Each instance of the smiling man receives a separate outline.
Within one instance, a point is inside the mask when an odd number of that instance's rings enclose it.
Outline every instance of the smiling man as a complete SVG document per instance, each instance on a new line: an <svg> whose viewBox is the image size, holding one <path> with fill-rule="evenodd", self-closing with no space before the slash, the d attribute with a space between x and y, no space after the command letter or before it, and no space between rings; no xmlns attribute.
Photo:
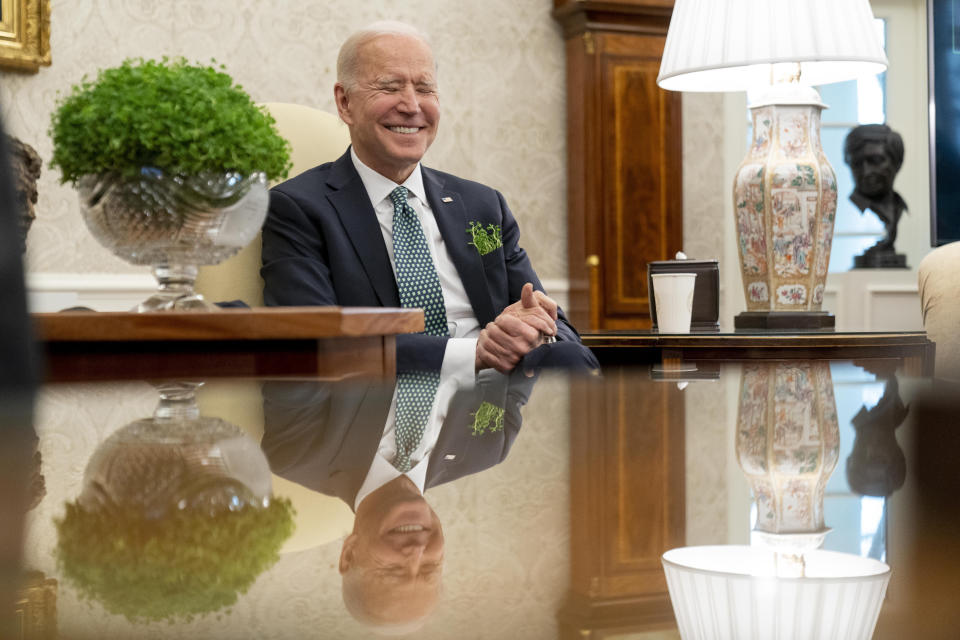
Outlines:
<svg viewBox="0 0 960 640"><path fill-rule="evenodd" d="M494 467L505 460L522 428L521 408L527 403L537 380L517 372L509 376L487 371L475 380L471 370L466 377L439 386L423 434L411 457L413 464L405 470L396 468L397 409L394 381L344 379L339 381L273 381L263 384L264 435L261 444L274 473L311 490L339 497L356 512L351 533L344 539L339 562L344 603L354 619L382 633L406 633L423 625L440 600L445 540L441 522L423 494L429 489Z"/></svg>
<svg viewBox="0 0 960 640"><path fill-rule="evenodd" d="M357 507L354 529L343 542L338 568L343 578L342 588L344 603L354 618L374 628L403 632L419 628L436 606L440 595L444 541L441 523L432 508L428 505L419 488L407 475L402 475L364 497Z"/></svg>
<svg viewBox="0 0 960 640"><path fill-rule="evenodd" d="M337 161L320 165L274 188L263 236L264 299L267 305L319 305L417 307L425 309L426 332L397 337L398 371L493 368L505 374L521 364L526 370L550 365L594 370L598 364L554 301L546 295L519 241L519 228L502 195L494 189L422 166L419 162L436 137L440 116L437 68L427 38L415 28L399 22L379 22L349 36L339 53L334 94L339 115L349 128L352 146Z"/></svg>

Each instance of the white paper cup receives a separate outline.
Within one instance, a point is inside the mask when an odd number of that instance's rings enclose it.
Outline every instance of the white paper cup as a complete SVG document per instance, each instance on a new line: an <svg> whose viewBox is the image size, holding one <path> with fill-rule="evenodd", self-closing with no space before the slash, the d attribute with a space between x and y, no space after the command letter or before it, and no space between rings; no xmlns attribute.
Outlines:
<svg viewBox="0 0 960 640"><path fill-rule="evenodd" d="M659 333L689 333L690 329L695 280L697 273L667 273L652 275L658 328Z"/></svg>

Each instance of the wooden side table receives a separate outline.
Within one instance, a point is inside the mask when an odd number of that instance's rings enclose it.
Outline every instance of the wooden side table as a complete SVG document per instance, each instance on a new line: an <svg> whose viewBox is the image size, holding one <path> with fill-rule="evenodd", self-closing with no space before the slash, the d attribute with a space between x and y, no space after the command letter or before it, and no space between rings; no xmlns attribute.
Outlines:
<svg viewBox="0 0 960 640"><path fill-rule="evenodd" d="M423 331L422 310L384 308L302 307L277 307L246 309L225 309L209 313L180 311L144 313L86 312L34 313L34 329L45 353L45 381L63 382L168 378L204 379L212 377L281 376L344 377L350 375L385 377L396 375L395 334Z"/></svg>

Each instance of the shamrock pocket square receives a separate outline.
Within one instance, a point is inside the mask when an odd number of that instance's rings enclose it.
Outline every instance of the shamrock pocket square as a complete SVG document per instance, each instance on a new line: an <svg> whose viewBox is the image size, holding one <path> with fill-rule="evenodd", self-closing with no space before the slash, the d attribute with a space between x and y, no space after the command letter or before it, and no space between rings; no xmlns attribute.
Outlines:
<svg viewBox="0 0 960 640"><path fill-rule="evenodd" d="M498 248L502 247L501 228L499 225L489 224L485 227L479 221L470 221L470 227L465 231L472 235L472 241L468 243L476 248L479 254L482 256L492 252Z"/></svg>
<svg viewBox="0 0 960 640"><path fill-rule="evenodd" d="M504 427L504 409L485 401L483 401L476 412L470 414L474 419L472 426L472 436L478 436L488 432L495 432L502 431Z"/></svg>

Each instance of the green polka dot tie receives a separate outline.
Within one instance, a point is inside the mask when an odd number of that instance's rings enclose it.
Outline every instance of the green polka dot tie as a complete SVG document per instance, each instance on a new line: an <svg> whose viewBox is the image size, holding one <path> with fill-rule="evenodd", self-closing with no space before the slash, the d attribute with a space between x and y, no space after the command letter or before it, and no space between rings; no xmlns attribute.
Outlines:
<svg viewBox="0 0 960 640"><path fill-rule="evenodd" d="M400 186L390 193L390 198L394 205L393 238L396 273L401 306L405 308L423 308L425 316L425 334L448 336L446 311L440 282L421 226L414 210L407 202L407 188ZM404 473L412 467L411 455L417 448L423 436L439 382L439 371L399 372L397 380L396 436L397 454L392 464Z"/></svg>
<svg viewBox="0 0 960 640"><path fill-rule="evenodd" d="M391 191L390 198L394 205L393 228L393 239L398 288L402 308L423 308L425 316L425 334L444 336L448 335L446 311L440 282L422 229L415 211L407 202L407 189L401 186Z"/></svg>

